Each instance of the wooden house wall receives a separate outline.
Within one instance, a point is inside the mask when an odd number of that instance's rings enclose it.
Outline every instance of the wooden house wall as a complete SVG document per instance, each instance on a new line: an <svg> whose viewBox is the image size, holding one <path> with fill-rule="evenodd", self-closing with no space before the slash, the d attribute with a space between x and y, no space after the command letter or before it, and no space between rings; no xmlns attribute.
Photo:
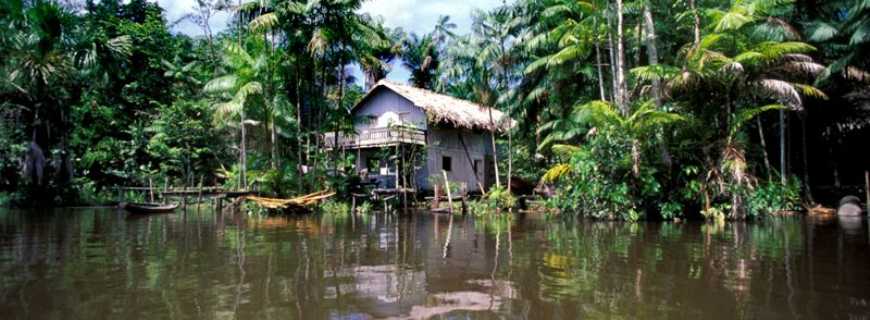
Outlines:
<svg viewBox="0 0 870 320"><path fill-rule="evenodd" d="M392 112L401 116L401 120L406 124L410 124L425 131L427 127L427 117L423 110L417 107L408 100L392 91L385 89L378 89L378 91L371 95L354 110L354 122L358 132L367 129L387 126L385 125L378 126L378 119L388 112Z"/></svg>
<svg viewBox="0 0 870 320"><path fill-rule="evenodd" d="M442 175L444 157L450 157L451 169L448 173L448 179L452 182L465 183L469 191L477 191L478 178L485 187L483 166L487 156L492 154L491 144L487 134L452 128L430 127L427 136L427 159L425 167L418 172L417 179L418 184L424 190L433 190L428 178L433 175ZM475 160L479 161L480 166L476 175L473 166Z"/></svg>

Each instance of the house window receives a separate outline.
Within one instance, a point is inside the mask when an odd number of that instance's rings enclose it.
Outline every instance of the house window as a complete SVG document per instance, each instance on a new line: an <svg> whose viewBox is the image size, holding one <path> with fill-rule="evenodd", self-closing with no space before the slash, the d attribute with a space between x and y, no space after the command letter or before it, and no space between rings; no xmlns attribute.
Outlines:
<svg viewBox="0 0 870 320"><path fill-rule="evenodd" d="M453 171L452 170L452 161L451 157L447 156L443 156L442 159L442 170L449 172Z"/></svg>

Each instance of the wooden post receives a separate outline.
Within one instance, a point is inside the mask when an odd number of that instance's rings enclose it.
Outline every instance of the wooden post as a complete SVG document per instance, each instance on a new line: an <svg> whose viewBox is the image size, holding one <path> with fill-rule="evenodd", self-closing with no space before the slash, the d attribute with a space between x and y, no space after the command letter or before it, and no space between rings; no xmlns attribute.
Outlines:
<svg viewBox="0 0 870 320"><path fill-rule="evenodd" d="M167 193L169 189L168 184L168 177L164 177L164 184L163 193L161 196L162 201L165 205L167 203L166 198L166 193Z"/></svg>
<svg viewBox="0 0 870 320"><path fill-rule="evenodd" d="M461 195L461 210L462 214L466 214L468 210L467 201L467 197L468 193L467 188L467 184L463 183L461 186L460 197Z"/></svg>
<svg viewBox="0 0 870 320"><path fill-rule="evenodd" d="M202 199L203 187L203 177L201 174L198 186L198 193L196 205L197 207L197 211L198 211L201 204Z"/></svg>
<svg viewBox="0 0 870 320"><path fill-rule="evenodd" d="M149 178L149 184L150 202L153 203L154 203L155 200L154 195L153 185L152 178Z"/></svg>
<svg viewBox="0 0 870 320"><path fill-rule="evenodd" d="M442 170L442 173L445 180L445 187L448 200L449 207L449 211L452 215L453 211L453 204L451 192L448 178L446 170Z"/></svg>
<svg viewBox="0 0 870 320"><path fill-rule="evenodd" d="M199 181L198 188L198 192L197 203L201 202L203 190L203 176L201 176Z"/></svg>
<svg viewBox="0 0 870 320"><path fill-rule="evenodd" d="M870 171L866 170L865 171L865 194L866 198L865 211L870 212Z"/></svg>
<svg viewBox="0 0 870 320"><path fill-rule="evenodd" d="M352 197L352 201L351 214L355 214L356 212L356 195L352 193L351 195Z"/></svg>
<svg viewBox="0 0 870 320"><path fill-rule="evenodd" d="M436 182L433 187L433 201L431 205L431 209L435 209L439 208L440 204L440 191L439 186Z"/></svg>

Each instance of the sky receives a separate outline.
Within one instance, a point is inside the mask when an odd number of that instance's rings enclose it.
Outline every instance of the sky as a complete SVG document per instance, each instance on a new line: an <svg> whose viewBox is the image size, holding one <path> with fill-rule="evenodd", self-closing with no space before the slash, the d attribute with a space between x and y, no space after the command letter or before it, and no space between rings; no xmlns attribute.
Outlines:
<svg viewBox="0 0 870 320"><path fill-rule="evenodd" d="M423 34L432 30L438 18L443 15L449 15L451 19L457 26L455 32L459 34L465 34L470 31L471 23L471 14L474 9L487 10L501 5L503 0L371 0L364 2L360 11L383 19L385 26L392 28L400 27L407 32ZM188 13L193 12L196 5L196 0L157 0L156 2L165 10L167 20L171 23ZM406 82L409 77L409 71L398 62L394 62L393 67L388 79L400 82ZM175 26L173 31L194 36L202 35L202 32L198 26L189 22L182 22ZM212 18L211 24L213 32L218 32L226 27L229 15L222 12ZM355 75L360 83L364 80L358 67L355 67Z"/></svg>

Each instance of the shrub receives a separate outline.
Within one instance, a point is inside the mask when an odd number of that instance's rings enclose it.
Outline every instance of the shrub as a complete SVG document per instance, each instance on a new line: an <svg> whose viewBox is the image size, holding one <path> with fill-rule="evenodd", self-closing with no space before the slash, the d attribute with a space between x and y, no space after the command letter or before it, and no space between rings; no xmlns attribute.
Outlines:
<svg viewBox="0 0 870 320"><path fill-rule="evenodd" d="M790 177L785 185L781 184L778 179L772 179L758 185L750 194L748 202L748 214L751 216L768 215L778 213L778 212L799 210L801 198L800 194L801 186L800 181L794 177Z"/></svg>

